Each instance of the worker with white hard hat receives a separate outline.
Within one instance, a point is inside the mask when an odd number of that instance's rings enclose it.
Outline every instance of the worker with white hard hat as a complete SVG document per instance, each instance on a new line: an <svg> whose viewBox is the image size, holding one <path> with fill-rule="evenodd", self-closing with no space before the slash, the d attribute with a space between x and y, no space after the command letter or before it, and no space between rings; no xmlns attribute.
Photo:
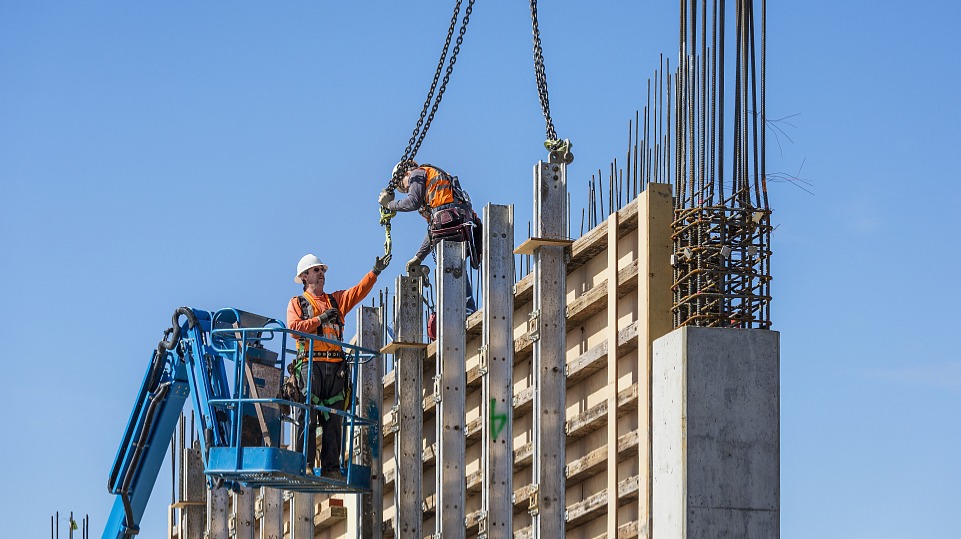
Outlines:
<svg viewBox="0 0 961 539"><path fill-rule="evenodd" d="M287 310L287 328L300 332L319 336L332 341L344 342L343 334L345 315L365 298L373 288L378 276L389 264L390 256L377 257L373 268L353 288L327 293L324 288L328 266L313 254L307 254L298 261L294 282L303 285L303 294L290 299ZM348 372L343 349L337 344L316 339L297 338L298 355L291 372L303 396L311 395L311 403L344 410L348 380ZM320 460L322 475L337 478L340 474L341 442L341 415L310 413L307 441L307 468L312 473L316 459L316 441L315 430L318 424L322 429ZM303 434L295 438L296 451L303 450ZM311 378L311 389L307 391L308 371ZM297 423L304 425L301 412Z"/></svg>

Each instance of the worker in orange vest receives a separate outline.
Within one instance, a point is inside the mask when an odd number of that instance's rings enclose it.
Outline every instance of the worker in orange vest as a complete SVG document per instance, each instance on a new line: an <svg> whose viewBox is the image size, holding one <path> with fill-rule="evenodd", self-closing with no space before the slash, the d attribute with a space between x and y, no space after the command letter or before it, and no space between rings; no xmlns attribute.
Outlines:
<svg viewBox="0 0 961 539"><path fill-rule="evenodd" d="M406 269L409 273L420 265L434 246L442 240L464 241L472 267L479 268L481 240L481 222L473 210L469 196L461 187L458 178L431 164L418 165L415 161L407 159L400 162L393 169L392 177L400 178L397 190L407 195L404 199L394 200L393 192L386 189L381 192L377 203L388 210L399 212L418 211L428 222L428 231L422 244L412 259L407 262ZM476 311L470 280L466 284L467 303L466 310L468 315Z"/></svg>
<svg viewBox="0 0 961 539"><path fill-rule="evenodd" d="M316 335L335 341L344 342L343 332L346 314L364 299L372 289L379 275L389 264L390 256L377 257L373 268L353 288L327 293L324 288L328 265L312 254L306 254L298 263L294 282L303 285L303 294L290 299L287 310L287 328L303 333ZM349 372L342 347L329 342L297 338L298 355L293 370L306 402L341 410L345 409ZM313 412L307 422L303 421L303 413L298 414L298 424L307 428L307 471L312 474L316 459L316 426L322 429L320 455L322 476L338 478L340 471L342 417L335 414ZM303 430L295 439L295 449L300 452L303 448ZM309 392L307 386L308 371L311 379Z"/></svg>

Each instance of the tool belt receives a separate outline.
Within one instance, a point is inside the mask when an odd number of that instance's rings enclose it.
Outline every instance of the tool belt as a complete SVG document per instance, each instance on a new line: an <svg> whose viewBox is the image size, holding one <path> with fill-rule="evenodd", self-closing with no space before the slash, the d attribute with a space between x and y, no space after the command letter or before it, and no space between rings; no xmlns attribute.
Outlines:
<svg viewBox="0 0 961 539"><path fill-rule="evenodd" d="M309 355L314 358L338 358L343 359L346 357L344 352L341 349L336 351L312 351Z"/></svg>
<svg viewBox="0 0 961 539"><path fill-rule="evenodd" d="M431 209L430 223L432 228L440 229L471 221L473 217L473 212L465 205L458 203L449 203Z"/></svg>
<svg viewBox="0 0 961 539"><path fill-rule="evenodd" d="M482 222L473 211L458 203L441 205L432 212L429 232L432 243L436 244L443 240L448 240L464 242L468 245L470 265L475 269L479 267L482 250Z"/></svg>

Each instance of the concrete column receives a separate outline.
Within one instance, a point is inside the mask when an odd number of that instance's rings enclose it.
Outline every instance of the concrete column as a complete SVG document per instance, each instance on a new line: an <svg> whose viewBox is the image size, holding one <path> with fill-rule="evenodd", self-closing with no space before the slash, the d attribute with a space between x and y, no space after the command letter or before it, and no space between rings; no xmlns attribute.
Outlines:
<svg viewBox="0 0 961 539"><path fill-rule="evenodd" d="M465 464L466 429L465 409L466 374L465 363L466 332L465 328L466 296L465 245L461 242L452 242L444 240L437 246L438 322L435 397L438 401L437 412L437 437L438 452L436 463L437 487L436 531L445 539L465 538L465 501L466 497Z"/></svg>
<svg viewBox="0 0 961 539"><path fill-rule="evenodd" d="M398 428L394 444L396 471L394 498L396 517L394 535L400 539L423 539L423 489L422 485L423 463L423 365L426 351L422 348L400 348L395 352L396 370L396 387L398 402ZM422 285L420 278L399 276L396 283L395 330L395 340L408 343L421 342L423 337Z"/></svg>
<svg viewBox="0 0 961 539"><path fill-rule="evenodd" d="M532 369L535 391L533 406L533 481L536 486L531 512L534 537L549 539L564 538L566 499L565 491L566 439L565 427L566 411L566 318L565 314L566 272L565 247L560 245L541 245L534 250L534 294L531 327L537 338L533 341L533 360ZM535 236L547 239L567 239L567 207L566 164L539 162L534 169L534 212Z"/></svg>
<svg viewBox="0 0 961 539"><path fill-rule="evenodd" d="M384 362L382 357L376 357L361 366L358 408L362 416L374 421L375 425L364 430L364 439L360 445L359 461L361 465L370 467L371 473L371 492L360 495L359 526L361 539L372 539L382 537L383 505L383 481L381 452L383 444L382 417ZM358 345L371 350L380 350L382 344L383 311L379 308L361 306L357 313Z"/></svg>
<svg viewBox="0 0 961 539"><path fill-rule="evenodd" d="M767 330L682 327L655 341L653 363L653 537L657 539L678 539L716 537L767 539L779 537L779 333Z"/></svg>
<svg viewBox="0 0 961 539"><path fill-rule="evenodd" d="M479 525L479 535L491 539L511 539L513 527L513 506L511 496L504 494L513 492L513 342L513 279L514 271L513 240L514 236L513 207L489 204L483 209L484 234L482 275L483 285L483 326L481 359L483 371L481 412L484 419L482 423L482 509L484 513Z"/></svg>
<svg viewBox="0 0 961 539"><path fill-rule="evenodd" d="M258 508L257 512L260 513L260 539L283 539L283 491L271 488L264 487L260 489L260 493L257 504Z"/></svg>

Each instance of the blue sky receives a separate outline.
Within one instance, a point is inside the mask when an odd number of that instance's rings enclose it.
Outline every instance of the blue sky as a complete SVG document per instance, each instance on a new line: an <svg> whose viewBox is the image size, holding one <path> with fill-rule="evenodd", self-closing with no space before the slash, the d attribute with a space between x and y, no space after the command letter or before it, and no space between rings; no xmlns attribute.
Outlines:
<svg viewBox="0 0 961 539"><path fill-rule="evenodd" d="M143 3L6 1L0 3L0 318L5 366L0 388L8 436L0 448L5 483L0 495L9 537L44 537L54 511L90 514L92 533L99 535L112 502L104 481L150 353L179 305L212 309L229 306L280 317L289 297L299 291L290 282L297 259L312 251L331 263L327 284L340 288L355 284L382 248L375 198L405 145L427 90L450 14L448 2ZM782 337L782 538L945 537L958 535L951 518L961 500L961 359L956 346L959 190L961 107L957 98L959 63L951 41L961 9L953 2L859 4L821 1L768 6L768 116L792 116L781 149L770 143L767 169L803 177L811 194L788 183L772 184L774 325ZM458 174L476 202L514 203L519 233L531 214L531 166L542 157L543 123L534 87L527 2L478 2L442 107L418 156ZM542 4L540 16L555 125L562 136L574 139L576 159L568 174L574 209L584 206L587 179L625 149L627 122L643 104L646 84L661 54L677 59L677 3L556 1ZM146 538L163 534L170 484L163 473L142 525ZM423 224L411 217L395 221L395 252L402 263L420 242ZM395 264L381 282L390 284L402 265Z"/></svg>

